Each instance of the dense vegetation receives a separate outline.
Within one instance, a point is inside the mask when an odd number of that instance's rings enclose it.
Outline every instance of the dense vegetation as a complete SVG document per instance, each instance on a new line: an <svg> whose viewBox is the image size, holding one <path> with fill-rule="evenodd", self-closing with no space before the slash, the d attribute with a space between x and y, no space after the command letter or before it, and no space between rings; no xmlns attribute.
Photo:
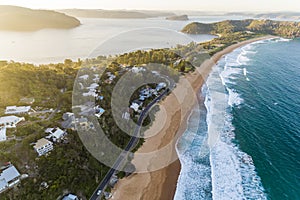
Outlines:
<svg viewBox="0 0 300 200"><path fill-rule="evenodd" d="M255 20L250 19L246 20L228 20L216 23L206 24L195 22L189 24L182 29L182 32L192 34L212 34L224 36L225 35L232 34L238 32L252 32L256 34L268 34L280 36L289 38L300 37L300 22L286 22L267 20Z"/></svg>
<svg viewBox="0 0 300 200"><path fill-rule="evenodd" d="M54 11L44 10L34 10L26 8L19 7L13 6L6 6L0 5L0 30L24 31L33 31L48 28L63 29L67 29L76 27L80 25L80 21L73 17L60 13Z"/></svg>
<svg viewBox="0 0 300 200"><path fill-rule="evenodd" d="M0 87L0 108L4 108L9 105L20 105L20 99L24 97L34 98L35 100L33 106L38 106L50 108L56 108L59 104L71 105L71 92L73 88L73 83L77 73L81 61L77 62L73 62L67 59L66 62L57 64L41 65L38 67L32 64L12 62L8 62L4 61L0 62L0 78L1 82Z"/></svg>

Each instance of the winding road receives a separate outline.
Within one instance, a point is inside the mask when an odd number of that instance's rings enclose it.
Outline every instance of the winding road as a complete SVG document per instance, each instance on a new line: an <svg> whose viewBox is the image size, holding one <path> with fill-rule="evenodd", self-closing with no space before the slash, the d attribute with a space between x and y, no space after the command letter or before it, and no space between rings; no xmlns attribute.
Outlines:
<svg viewBox="0 0 300 200"><path fill-rule="evenodd" d="M139 140L139 139L140 138L136 137L139 133L143 122L149 111L152 107L154 105L158 102L165 96L175 87L175 82L174 84L173 80L168 79L169 85L170 86L166 89L150 103L145 107L140 116L138 120L136 128L135 127L134 133L124 150L122 152L117 159L114 164L105 176L94 192L90 198L90 200L97 200L101 199L102 195L114 173L118 171L123 168L126 163L127 159L127 156L131 153L130 150L131 150L135 147Z"/></svg>

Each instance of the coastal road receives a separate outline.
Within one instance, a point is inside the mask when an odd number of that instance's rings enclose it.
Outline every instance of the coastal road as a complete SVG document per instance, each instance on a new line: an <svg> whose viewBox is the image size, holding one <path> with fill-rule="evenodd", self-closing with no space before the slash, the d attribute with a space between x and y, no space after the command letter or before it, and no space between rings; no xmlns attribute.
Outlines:
<svg viewBox="0 0 300 200"><path fill-rule="evenodd" d="M108 184L111 178L114 174L117 171L121 170L124 166L127 163L123 160L127 161L127 155L131 153L130 150L131 150L135 147L139 140L139 139L140 138L136 137L139 133L143 122L148 113L152 106L156 104L159 101L165 96L175 87L175 83L173 81L172 84L161 94L155 98L152 102L148 104L142 112L138 120L137 125L134 131L133 135L125 148L119 156L112 167L111 168L106 175L99 185L90 198L90 200L96 200L101 199L102 195ZM97 192L100 191L102 192Z"/></svg>

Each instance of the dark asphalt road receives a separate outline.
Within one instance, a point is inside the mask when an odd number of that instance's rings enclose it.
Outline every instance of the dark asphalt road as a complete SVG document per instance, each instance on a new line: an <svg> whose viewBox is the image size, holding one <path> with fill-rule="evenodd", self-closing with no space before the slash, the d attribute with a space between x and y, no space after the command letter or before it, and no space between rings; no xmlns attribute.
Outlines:
<svg viewBox="0 0 300 200"><path fill-rule="evenodd" d="M151 107L159 101L166 95L167 95L169 91L175 87L175 83L174 85L172 84L169 88L165 90L162 94L157 97L149 104L147 106L142 112L137 123L137 125L133 135L130 140L126 147L120 155L112 167L98 186L91 197L90 196L90 200L95 200L99 199L103 195L103 191L104 191L111 178L116 171L120 168L120 170L124 160L128 160L126 158L130 152L130 151L137 143L139 139L137 136L140 130L143 121ZM97 194L100 189L101 191L100 195Z"/></svg>

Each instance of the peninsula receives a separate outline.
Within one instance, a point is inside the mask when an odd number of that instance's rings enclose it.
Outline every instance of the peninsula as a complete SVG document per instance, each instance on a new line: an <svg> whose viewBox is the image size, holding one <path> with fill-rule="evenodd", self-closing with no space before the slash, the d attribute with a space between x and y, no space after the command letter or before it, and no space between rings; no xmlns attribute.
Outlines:
<svg viewBox="0 0 300 200"><path fill-rule="evenodd" d="M245 32L259 34L268 34L280 36L290 38L300 37L300 22L286 22L282 21L264 20L260 20L249 19L245 20L228 20L220 22L207 24L203 23L195 22L189 24L185 26L182 30L183 33L194 34L206 34L223 35L234 34L238 32Z"/></svg>
<svg viewBox="0 0 300 200"><path fill-rule="evenodd" d="M88 18L106 18L127 19L143 19L147 18L160 17L174 15L173 13L160 11L148 11L128 10L113 10L93 9L64 9L62 10L58 10L58 12L61 12L71 16L77 17Z"/></svg>
<svg viewBox="0 0 300 200"><path fill-rule="evenodd" d="M166 17L167 20L184 21L185 21L189 20L188 15L176 15L174 16Z"/></svg>
<svg viewBox="0 0 300 200"><path fill-rule="evenodd" d="M27 8L20 7L14 6L8 6L0 5L0 30L11 31L33 31L50 28L53 29L69 29L74 28L80 25L80 21L75 18L62 13L57 12L48 10L35 10Z"/></svg>

